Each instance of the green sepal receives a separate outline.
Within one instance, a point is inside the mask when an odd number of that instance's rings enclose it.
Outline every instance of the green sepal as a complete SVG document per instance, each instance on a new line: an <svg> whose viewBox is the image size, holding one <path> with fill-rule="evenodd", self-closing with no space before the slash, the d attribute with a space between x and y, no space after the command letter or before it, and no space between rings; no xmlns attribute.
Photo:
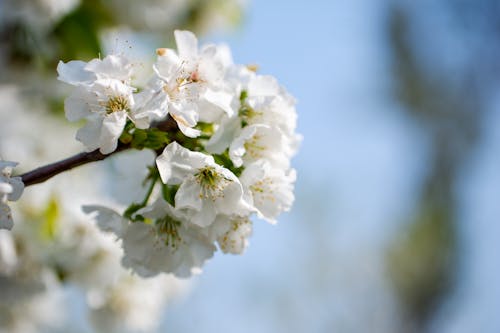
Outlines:
<svg viewBox="0 0 500 333"><path fill-rule="evenodd" d="M151 149L156 150L160 149L166 146L170 141L169 136L168 138L168 133L162 131L156 128L153 128L149 130L148 129L147 134L146 147Z"/></svg>
<svg viewBox="0 0 500 333"><path fill-rule="evenodd" d="M140 150L144 148L145 147L145 143L147 139L147 131L145 130L139 129L135 129L135 130L132 135L131 147L135 149L139 149Z"/></svg>
<svg viewBox="0 0 500 333"><path fill-rule="evenodd" d="M229 156L228 150L221 154L213 154L214 159L216 163L228 169L232 172L238 177L240 176L244 169L244 167L243 166L239 167L235 167Z"/></svg>
<svg viewBox="0 0 500 333"><path fill-rule="evenodd" d="M139 203L133 203L124 211L123 216L133 222L142 221L146 220L145 219L142 215L138 214L135 214L137 211L144 207L144 205Z"/></svg>
<svg viewBox="0 0 500 333"><path fill-rule="evenodd" d="M165 201L166 201L173 206L175 206L175 196L179 188L179 185L169 185L163 184L162 187L162 195Z"/></svg>
<svg viewBox="0 0 500 333"><path fill-rule="evenodd" d="M170 141L167 133L155 128L145 130L143 129L135 129L132 135L132 139L131 144L132 148L139 149L150 148L148 149L156 150L160 149L166 146Z"/></svg>
<svg viewBox="0 0 500 333"><path fill-rule="evenodd" d="M132 142L133 138L133 136L130 131L134 128L134 123L129 120L127 120L127 122L121 135L119 139L119 141L125 144L128 144Z"/></svg>
<svg viewBox="0 0 500 333"><path fill-rule="evenodd" d="M200 130L204 135L201 136L211 136L214 132L214 125L213 123L199 122L198 122L195 127L195 128Z"/></svg>
<svg viewBox="0 0 500 333"><path fill-rule="evenodd" d="M242 90L240 94L240 97L239 98L241 103L243 104L246 100L248 96L248 92L246 90Z"/></svg>

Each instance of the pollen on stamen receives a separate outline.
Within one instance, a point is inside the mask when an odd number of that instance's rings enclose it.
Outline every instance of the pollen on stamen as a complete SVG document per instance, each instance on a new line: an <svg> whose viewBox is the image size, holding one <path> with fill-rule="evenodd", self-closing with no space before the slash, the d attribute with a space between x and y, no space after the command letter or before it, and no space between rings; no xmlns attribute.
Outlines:
<svg viewBox="0 0 500 333"><path fill-rule="evenodd" d="M213 201L219 198L224 197L224 191L227 186L231 181L224 176L217 172L214 167L208 166L207 167L200 169L198 173L195 174L195 181L199 184L200 190L199 197L203 199L209 199Z"/></svg>
<svg viewBox="0 0 500 333"><path fill-rule="evenodd" d="M179 245L182 241L178 230L181 224L180 222L176 220L169 216L165 216L165 217L156 221L157 229L158 236L163 240L163 244L173 249L177 249Z"/></svg>
<svg viewBox="0 0 500 333"><path fill-rule="evenodd" d="M156 49L156 54L159 56L163 56L167 53L168 49L166 48L160 48Z"/></svg>
<svg viewBox="0 0 500 333"><path fill-rule="evenodd" d="M263 153L266 149L266 147L259 144L259 140L261 139L261 135L254 135L254 136L244 143L244 146L247 154L251 157L255 159L261 158L263 155Z"/></svg>
<svg viewBox="0 0 500 333"><path fill-rule="evenodd" d="M129 107L129 102L127 98L124 96L120 95L118 96L114 96L109 98L105 105L105 109L107 114L110 114L116 112L124 111L128 111L130 106Z"/></svg>

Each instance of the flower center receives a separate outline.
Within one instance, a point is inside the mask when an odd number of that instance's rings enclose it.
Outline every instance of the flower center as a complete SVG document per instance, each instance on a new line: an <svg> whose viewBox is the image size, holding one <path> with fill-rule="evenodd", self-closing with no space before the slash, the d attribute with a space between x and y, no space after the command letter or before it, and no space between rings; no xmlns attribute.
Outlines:
<svg viewBox="0 0 500 333"><path fill-rule="evenodd" d="M115 112L126 111L130 110L129 109L129 104L128 100L125 96L121 95L118 96L114 96L109 98L105 106L106 112L107 114L111 114Z"/></svg>
<svg viewBox="0 0 500 333"><path fill-rule="evenodd" d="M276 202L276 197L275 197L273 181L271 178L267 177L256 182L250 186L250 190L251 190L254 196L254 200L256 204L263 205L265 201Z"/></svg>
<svg viewBox="0 0 500 333"><path fill-rule="evenodd" d="M198 173L195 174L195 178L201 189L199 195L200 198L210 199L214 201L218 198L224 196L224 190L231 180L222 175L216 171L214 167L208 166L207 167L200 169Z"/></svg>
<svg viewBox="0 0 500 333"><path fill-rule="evenodd" d="M164 242L166 246L170 246L171 248L176 249L182 240L179 234L178 228L180 227L181 223L170 216L166 215L166 216L160 219L156 220L156 223L158 235L164 238Z"/></svg>
<svg viewBox="0 0 500 333"><path fill-rule="evenodd" d="M262 145L259 141L261 140L261 136L256 134L257 135L252 136L249 140L244 143L244 147L247 155L254 159L258 159L262 157L264 152L266 149L266 147Z"/></svg>

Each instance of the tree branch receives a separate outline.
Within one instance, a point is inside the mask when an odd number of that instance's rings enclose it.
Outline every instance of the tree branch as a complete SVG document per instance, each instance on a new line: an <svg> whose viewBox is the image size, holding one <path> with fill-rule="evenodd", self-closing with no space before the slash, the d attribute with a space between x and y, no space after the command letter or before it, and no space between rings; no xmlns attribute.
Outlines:
<svg viewBox="0 0 500 333"><path fill-rule="evenodd" d="M43 182L61 173L82 165L93 162L103 160L121 151L131 148L129 144L124 144L119 142L116 150L111 153L106 155L97 150L90 152L83 152L60 161L46 165L20 175L25 186L25 187ZM169 115L166 120L152 124L152 126L166 132L174 132L178 130L177 124L173 118Z"/></svg>
<svg viewBox="0 0 500 333"><path fill-rule="evenodd" d="M130 145L125 145L120 143L115 151L109 154L105 155L98 150L90 152L83 152L57 162L43 166L28 172L20 175L25 186L25 187L43 182L60 173L70 170L74 168L91 162L103 160L108 157L116 153L130 148Z"/></svg>

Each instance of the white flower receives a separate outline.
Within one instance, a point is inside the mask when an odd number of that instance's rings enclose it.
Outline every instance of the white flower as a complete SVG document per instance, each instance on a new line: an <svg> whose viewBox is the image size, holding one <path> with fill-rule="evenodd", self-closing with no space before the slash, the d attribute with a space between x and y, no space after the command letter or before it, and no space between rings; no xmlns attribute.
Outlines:
<svg viewBox="0 0 500 333"><path fill-rule="evenodd" d="M250 208L244 199L242 185L236 176L229 170L215 163L213 156L197 152L193 152L174 142L166 147L161 155L155 160L163 183L180 186L175 196L175 209L185 209L189 214L190 221L194 224L203 227L209 226L214 221L217 214L231 215L235 214L242 215L248 212Z"/></svg>
<svg viewBox="0 0 500 333"><path fill-rule="evenodd" d="M106 231L112 231L121 240L124 253L122 261L123 265L130 268L142 277L154 276L160 273L171 273L179 277L185 278L201 272L201 268L206 260L212 257L215 247L202 232L199 228L186 221L184 216L162 199L158 199L153 205L136 212L153 221L149 224L141 222L130 222L108 208L96 206L85 206L84 211L88 213L97 212L96 218L99 226Z"/></svg>
<svg viewBox="0 0 500 333"><path fill-rule="evenodd" d="M123 273L115 283L107 288L98 292L88 294L88 300L91 311L90 314L90 320L99 332L119 332L138 331L149 332L154 330L159 325L164 306L186 288L189 281L184 280L180 280L171 275L160 275L153 278L143 279L136 275L133 275L123 269Z"/></svg>
<svg viewBox="0 0 500 333"><path fill-rule="evenodd" d="M233 101L233 107L239 111L232 117L226 117L214 127L217 129L206 145L207 151L219 154L229 148L230 156L235 166L245 165L260 159L267 159L283 168L288 168L290 158L294 155L301 139L295 132L297 116L295 108L295 99L288 94L278 83L274 77L258 75L243 66L233 66L226 76L227 83L239 98Z"/></svg>
<svg viewBox="0 0 500 333"><path fill-rule="evenodd" d="M225 253L238 254L242 254L248 245L248 239L252 234L252 223L248 217L234 216L230 217L226 216L219 216L216 223L225 225L224 232L216 238L221 250Z"/></svg>
<svg viewBox="0 0 500 333"><path fill-rule="evenodd" d="M296 171L292 169L286 172L281 169L272 167L271 164L265 161L258 161L247 166L240 177L241 182L251 194L253 204L257 210L257 215L271 223L276 223L276 218L281 212L290 210L294 200L294 196L293 191L296 178Z"/></svg>
<svg viewBox="0 0 500 333"><path fill-rule="evenodd" d="M14 162L0 160L0 229L6 229L10 230L13 226L12 214L10 208L7 204L7 201L14 201L18 200L22 193L24 188L24 185L20 177L11 177L12 172L12 168L18 164Z"/></svg>
<svg viewBox="0 0 500 333"><path fill-rule="evenodd" d="M229 155L235 166L247 165L250 163L263 159L267 160L281 168L288 168L290 158L287 154L286 145L286 138L283 133L279 128L258 124L244 127L239 136L234 139L229 148Z"/></svg>
<svg viewBox="0 0 500 333"><path fill-rule="evenodd" d="M120 136L128 119L136 123L138 128L147 128L152 117L151 111L145 108L146 101L141 100L140 110L135 107L134 93L136 89L129 84L132 73L132 65L124 57L110 55L103 59L95 59L87 63L79 61L73 61L66 63L60 62L58 66L59 79L77 87L65 101L65 110L66 116L69 121L87 120L87 124L77 132L76 138L83 143L88 152L99 148L102 154L109 154L115 150ZM162 116L161 112L153 111L155 115Z"/></svg>
<svg viewBox="0 0 500 333"><path fill-rule="evenodd" d="M158 59L154 67L156 74L163 82L163 96L168 102L168 112L177 122L181 131L187 136L195 137L201 134L194 127L198 121L210 122L220 117L223 112L231 116L234 112L231 107L232 95L223 90L223 81L225 69L225 51L214 45L207 45L198 50L198 42L194 34L188 31L175 30L175 36L178 52L168 49L157 49Z"/></svg>

